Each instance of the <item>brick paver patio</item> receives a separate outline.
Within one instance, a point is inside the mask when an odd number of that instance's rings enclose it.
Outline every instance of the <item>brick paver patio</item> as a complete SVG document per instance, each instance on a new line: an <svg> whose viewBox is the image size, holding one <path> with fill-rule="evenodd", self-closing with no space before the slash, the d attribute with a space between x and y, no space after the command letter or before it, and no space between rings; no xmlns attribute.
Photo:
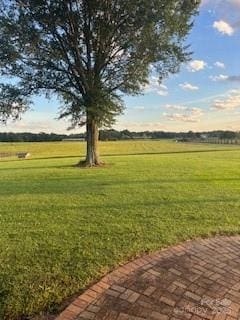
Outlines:
<svg viewBox="0 0 240 320"><path fill-rule="evenodd" d="M145 319L154 320L182 320L186 319L197 320L203 319L226 320L240 319L240 236L234 237L218 237L210 239L201 239L187 242L161 251L153 255L145 256L118 268L89 289L72 303L56 320L70 320L74 319L81 320L91 319L102 320L141 320Z"/></svg>

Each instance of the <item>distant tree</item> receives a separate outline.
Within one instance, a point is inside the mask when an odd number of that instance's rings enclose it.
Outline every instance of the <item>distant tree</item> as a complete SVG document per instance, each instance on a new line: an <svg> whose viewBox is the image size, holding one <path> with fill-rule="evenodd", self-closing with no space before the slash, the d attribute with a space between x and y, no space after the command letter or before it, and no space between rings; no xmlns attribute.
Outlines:
<svg viewBox="0 0 240 320"><path fill-rule="evenodd" d="M236 133L232 131L223 131L220 136L220 139L224 139L229 140L227 139L231 140L236 138Z"/></svg>
<svg viewBox="0 0 240 320"><path fill-rule="evenodd" d="M132 134L129 130L125 130L121 131L121 138L124 139L132 139L133 135Z"/></svg>
<svg viewBox="0 0 240 320"><path fill-rule="evenodd" d="M87 138L87 152L85 166L94 166L100 164L98 145L99 128L111 125L117 115L121 113L123 109L121 94L127 94L134 95L139 94L148 82L149 73L154 70L159 75L159 82L170 73L176 73L179 69L179 65L189 59L188 47L183 43L193 24L192 18L197 12L200 0L10 0L0 0L0 76L15 78L8 84L1 84L0 91L0 117L4 122L10 118L16 119L29 108L31 96L38 94L45 93L49 96L56 94L62 102L60 117L70 117L73 127L86 124Z"/></svg>

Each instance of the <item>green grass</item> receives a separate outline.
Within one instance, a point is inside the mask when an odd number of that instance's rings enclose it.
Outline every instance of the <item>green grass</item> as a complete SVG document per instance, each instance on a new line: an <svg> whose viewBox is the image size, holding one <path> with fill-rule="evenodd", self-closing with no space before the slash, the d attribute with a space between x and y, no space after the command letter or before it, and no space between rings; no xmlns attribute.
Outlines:
<svg viewBox="0 0 240 320"><path fill-rule="evenodd" d="M0 144L0 151L29 151L32 155L30 160L0 161L0 223L1 227L0 240L0 319L17 319L29 315L39 314L43 311L55 312L62 301L81 291L84 287L120 263L148 251L153 251L163 247L186 239L220 233L240 233L240 148L232 146L187 144L159 141L136 141L134 142L107 142L101 144L103 159L110 165L100 169L78 169L73 166L84 153L84 143L76 143Z"/></svg>

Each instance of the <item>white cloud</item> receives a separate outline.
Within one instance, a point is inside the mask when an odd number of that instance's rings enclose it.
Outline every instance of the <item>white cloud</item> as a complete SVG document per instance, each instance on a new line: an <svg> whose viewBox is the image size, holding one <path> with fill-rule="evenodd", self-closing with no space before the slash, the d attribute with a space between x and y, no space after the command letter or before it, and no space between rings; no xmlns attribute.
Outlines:
<svg viewBox="0 0 240 320"><path fill-rule="evenodd" d="M227 110L233 110L237 108L240 108L240 90L231 90L226 97L227 98L221 99L217 99L213 102L212 107L212 109L220 111Z"/></svg>
<svg viewBox="0 0 240 320"><path fill-rule="evenodd" d="M225 68L225 64L222 62L218 61L213 64L216 66L216 67L224 69Z"/></svg>
<svg viewBox="0 0 240 320"><path fill-rule="evenodd" d="M156 92L158 95L163 96L167 96L168 94L168 88L164 85L159 85L159 87L157 91Z"/></svg>
<svg viewBox="0 0 240 320"><path fill-rule="evenodd" d="M240 76L238 75L232 75L234 76L229 76L227 80L234 82L240 82Z"/></svg>
<svg viewBox="0 0 240 320"><path fill-rule="evenodd" d="M66 134L73 133L84 132L85 128L77 128L74 130L68 131L69 123L67 119L55 120L55 113L46 112L32 111L28 111L23 116L21 120L17 121L9 121L6 125L0 126L0 132L31 132L35 133L44 132L49 133L53 132L62 134L68 133Z"/></svg>
<svg viewBox="0 0 240 320"><path fill-rule="evenodd" d="M207 65L207 63L202 60L194 60L190 62L189 62L188 66L188 70L192 72L196 72L204 69Z"/></svg>
<svg viewBox="0 0 240 320"><path fill-rule="evenodd" d="M0 131L4 131L23 132L31 132L35 133L44 132L48 133L53 132L61 133L66 132L67 125L66 123L65 127L63 121L59 121L49 120L48 119L44 120L38 120L40 121L30 119L30 117L28 117L28 119L15 122L11 123L11 122L6 125L7 126L2 127Z"/></svg>
<svg viewBox="0 0 240 320"><path fill-rule="evenodd" d="M143 106L137 106L135 107L134 108L134 109L140 111L142 111L146 108Z"/></svg>
<svg viewBox="0 0 240 320"><path fill-rule="evenodd" d="M131 131L137 131L135 132L142 131L147 131L162 130L166 131L168 130L166 126L161 122L119 122L113 127L118 130L122 130L127 129Z"/></svg>
<svg viewBox="0 0 240 320"><path fill-rule="evenodd" d="M240 82L240 76L238 75L226 75L220 74L216 76L210 76L209 78L213 81L225 81L236 82Z"/></svg>
<svg viewBox="0 0 240 320"><path fill-rule="evenodd" d="M186 82L178 85L184 90L194 91L199 90L199 87L197 86L195 86L189 83Z"/></svg>
<svg viewBox="0 0 240 320"><path fill-rule="evenodd" d="M172 109L186 111L183 113L175 113L169 114L171 113L165 113L163 114L167 119L171 121L186 122L192 122L194 123L199 122L203 114L203 110L199 108L193 107L195 108L189 108L181 106L175 106L177 105L173 106L172 105ZM169 108L169 104L165 107Z"/></svg>
<svg viewBox="0 0 240 320"><path fill-rule="evenodd" d="M182 110L187 110L188 108L184 106L178 105L174 105L169 104L165 105L165 108L177 111Z"/></svg>
<svg viewBox="0 0 240 320"><path fill-rule="evenodd" d="M143 88L146 94L147 93L153 93L157 94L161 96L167 96L168 94L168 90L167 86L163 85L164 84L159 83L159 79L157 77L153 76L149 78L149 84L148 84Z"/></svg>
<svg viewBox="0 0 240 320"><path fill-rule="evenodd" d="M213 81L224 81L229 79L229 76L227 75L219 74L221 75L213 76L208 77Z"/></svg>
<svg viewBox="0 0 240 320"><path fill-rule="evenodd" d="M228 36L232 36L234 32L234 30L232 26L230 24L223 20L218 20L220 21L215 21L213 24L213 28L214 28L220 32L220 33L228 35Z"/></svg>

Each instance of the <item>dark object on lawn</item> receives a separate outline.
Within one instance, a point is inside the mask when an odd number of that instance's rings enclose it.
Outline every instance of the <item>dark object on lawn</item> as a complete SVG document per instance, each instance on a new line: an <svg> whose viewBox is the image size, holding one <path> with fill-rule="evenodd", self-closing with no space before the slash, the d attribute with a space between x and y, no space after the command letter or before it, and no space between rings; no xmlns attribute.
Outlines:
<svg viewBox="0 0 240 320"><path fill-rule="evenodd" d="M16 154L19 159L25 159L30 156L30 153L26 152L21 152Z"/></svg>
<svg viewBox="0 0 240 320"><path fill-rule="evenodd" d="M4 152L0 153L0 158L16 157L19 159L25 159L29 157L30 155L30 153L26 152L10 153L12 152Z"/></svg>

